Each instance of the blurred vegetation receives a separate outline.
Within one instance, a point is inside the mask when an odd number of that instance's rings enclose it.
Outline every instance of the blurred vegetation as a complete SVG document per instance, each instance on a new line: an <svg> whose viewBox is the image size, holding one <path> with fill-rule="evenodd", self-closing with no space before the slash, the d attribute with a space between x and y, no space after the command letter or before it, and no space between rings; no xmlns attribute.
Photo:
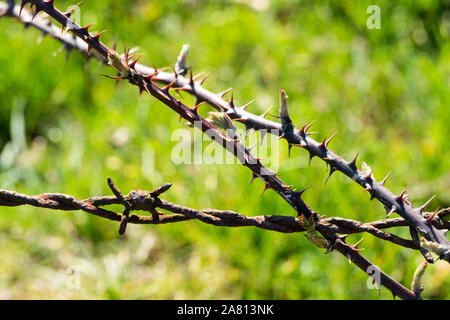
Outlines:
<svg viewBox="0 0 450 320"><path fill-rule="evenodd" d="M450 206L450 91L450 2L433 0L367 1L290 1L286 0L184 1L105 1L83 1L81 13L81 24L95 23L97 31L108 29L102 40L111 45L118 36L120 50L127 46L138 46L144 55L143 63L160 67L173 65L183 43L190 43L191 51L188 61L196 72L211 71L206 87L216 93L233 86L235 101L241 105L256 98L248 110L261 114L271 105L277 109L278 89L286 89L290 98L290 115L298 127L314 119L317 139L339 132L331 145L332 150L350 160L359 151L360 158L371 166L378 180L392 170L388 186L396 194L406 188L414 205L421 204L433 194L438 194L429 209ZM172 148L180 142L172 137L174 130L184 127L176 114L147 94L138 99L138 89L125 83L119 85L99 75L110 72L95 62L87 64L78 53L72 53L66 65L64 54L54 55L60 44L48 38L36 45L39 33L5 17L0 22L0 187L26 193L63 192L82 198L98 194L110 194L105 178L110 175L122 191L151 189L165 182L174 183L165 198L180 204L200 208L231 209L248 215L275 214L295 215L293 210L270 189L262 196L263 183L257 180L249 187L251 174L239 165L175 165L171 159ZM118 237L118 224L80 212L56 212L28 207L2 208L0 212L0 298L199 299L392 299L387 289L368 290L366 275L337 253L326 255L307 241L302 234L289 235L247 228L219 228L195 222L156 226L129 226L125 237ZM282 179L298 188L313 186L305 195L305 200L322 215L352 218L366 222L384 218L385 210L349 179L337 172L325 186L325 164L315 158L308 168L308 153L294 148L289 159L286 144L281 142L279 172ZM390 275L409 287L416 267L424 259L418 252L400 248L365 235L362 245L366 256ZM438 262L429 267L425 276L424 298L450 299L450 269L447 263ZM368 30L366 9L373 3L381 8L381 29ZM81 289L68 289L68 269L74 266L82 269ZM59 0L56 5L63 10L74 2ZM405 229L393 231L407 238L410 233ZM355 243L362 235L353 235L348 240ZM204 116L210 107L201 107ZM192 104L193 100L185 94L186 101Z"/></svg>

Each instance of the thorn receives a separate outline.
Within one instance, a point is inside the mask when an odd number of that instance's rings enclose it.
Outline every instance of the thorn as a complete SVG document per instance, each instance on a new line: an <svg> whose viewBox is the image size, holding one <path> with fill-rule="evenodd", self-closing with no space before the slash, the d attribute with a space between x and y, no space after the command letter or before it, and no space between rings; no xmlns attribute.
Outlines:
<svg viewBox="0 0 450 320"><path fill-rule="evenodd" d="M250 186L251 185L255 178L256 179L258 177L253 171L252 173L252 177L250 182Z"/></svg>
<svg viewBox="0 0 450 320"><path fill-rule="evenodd" d="M372 180L372 178L373 170L371 170L369 174L364 178L367 180Z"/></svg>
<svg viewBox="0 0 450 320"><path fill-rule="evenodd" d="M366 184L368 186L363 190L369 192L371 196L370 200L373 200L375 197L373 193L373 189L370 185Z"/></svg>
<svg viewBox="0 0 450 320"><path fill-rule="evenodd" d="M175 67L172 67L172 68L175 78L178 78L179 75L175 69Z"/></svg>
<svg viewBox="0 0 450 320"><path fill-rule="evenodd" d="M336 170L336 169L335 167L330 165L330 169L327 179L326 179L325 183L326 185L331 176Z"/></svg>
<svg viewBox="0 0 450 320"><path fill-rule="evenodd" d="M70 10L63 14L68 18L70 18L72 14L76 7L80 7L78 6L84 2L82 1L80 1L80 2L76 4L73 6L72 7Z"/></svg>
<svg viewBox="0 0 450 320"><path fill-rule="evenodd" d="M199 82L200 85L204 85L202 84L206 81L210 74L210 72L206 73L206 74Z"/></svg>
<svg viewBox="0 0 450 320"><path fill-rule="evenodd" d="M309 130L312 125L316 120L314 120L310 122L309 125L306 126L304 130L305 133Z"/></svg>
<svg viewBox="0 0 450 320"><path fill-rule="evenodd" d="M232 92L230 101L229 103L231 108L233 109L235 108L234 101L234 92Z"/></svg>
<svg viewBox="0 0 450 320"><path fill-rule="evenodd" d="M233 89L231 88L229 88L224 91L218 94L219 97L222 98L229 92Z"/></svg>
<svg viewBox="0 0 450 320"><path fill-rule="evenodd" d="M89 34L88 29L89 31L89 28L94 24L90 24L85 27L81 29L84 30L86 34L90 35Z"/></svg>
<svg viewBox="0 0 450 320"><path fill-rule="evenodd" d="M266 183L264 187L264 189L261 195L263 195L264 194L266 190L270 188L270 186Z"/></svg>
<svg viewBox="0 0 450 320"><path fill-rule="evenodd" d="M261 116L263 118L264 118L268 115L269 111L273 108L272 107L268 108Z"/></svg>
<svg viewBox="0 0 450 320"><path fill-rule="evenodd" d="M99 42L99 40L100 36L106 32L108 30L105 30L100 32L91 38L93 38L93 40L94 40L98 42Z"/></svg>
<svg viewBox="0 0 450 320"><path fill-rule="evenodd" d="M395 197L395 200L400 203L403 203L404 201L404 195L406 194L406 190L404 190L399 196Z"/></svg>
<svg viewBox="0 0 450 320"><path fill-rule="evenodd" d="M350 246L354 251L358 252L364 249L358 249L359 244L363 241L364 238L362 237L358 242L353 245Z"/></svg>
<svg viewBox="0 0 450 320"><path fill-rule="evenodd" d="M104 76L111 79L116 80L123 80L126 79L120 76L116 76L102 75Z"/></svg>
<svg viewBox="0 0 450 320"><path fill-rule="evenodd" d="M301 197L305 191L306 191L312 187L312 186L305 188L299 191L294 192L300 197L298 198L302 198Z"/></svg>
<svg viewBox="0 0 450 320"><path fill-rule="evenodd" d="M195 81L205 73L203 72L202 72L198 74L193 77L193 81Z"/></svg>
<svg viewBox="0 0 450 320"><path fill-rule="evenodd" d="M326 150L326 141L327 137L325 137L322 142L319 146L319 148Z"/></svg>
<svg viewBox="0 0 450 320"><path fill-rule="evenodd" d="M309 154L309 167L311 164L311 162L314 156L315 156L312 152L308 150Z"/></svg>
<svg viewBox="0 0 450 320"><path fill-rule="evenodd" d="M145 90L147 93L151 94L146 82L144 81L142 81L142 85Z"/></svg>
<svg viewBox="0 0 450 320"><path fill-rule="evenodd" d="M177 82L177 79L176 79L173 81L165 87L161 89L164 91L167 93L168 93L170 88Z"/></svg>
<svg viewBox="0 0 450 320"><path fill-rule="evenodd" d="M426 203L419 208L419 209L422 213L424 210L435 197L437 195L433 195Z"/></svg>
<svg viewBox="0 0 450 320"><path fill-rule="evenodd" d="M144 78L150 80L160 72L157 70L155 72L149 75L144 76Z"/></svg>
<svg viewBox="0 0 450 320"><path fill-rule="evenodd" d="M174 89L176 93L177 93L181 100L185 100L183 96L180 91L180 89Z"/></svg>
<svg viewBox="0 0 450 320"><path fill-rule="evenodd" d="M426 219L426 221L431 223L434 218L438 212L439 208L437 208L430 217Z"/></svg>
<svg viewBox="0 0 450 320"><path fill-rule="evenodd" d="M380 183L380 184L384 186L385 184L385 183L389 177L391 173L390 171L386 176Z"/></svg>
<svg viewBox="0 0 450 320"><path fill-rule="evenodd" d="M197 104L196 105L192 110L196 113L197 113L197 111L200 105L205 104L205 102L203 101L201 102L200 102Z"/></svg>
<svg viewBox="0 0 450 320"><path fill-rule="evenodd" d="M396 207L394 206L393 205L388 213L387 212L386 218L389 218L390 215L396 211Z"/></svg>
<svg viewBox="0 0 450 320"><path fill-rule="evenodd" d="M349 162L349 166L354 170L356 170L357 169L356 162L359 155L359 151L351 162Z"/></svg>
<svg viewBox="0 0 450 320"><path fill-rule="evenodd" d="M300 130L299 129L300 134L305 134L305 129L307 125L308 124L304 124Z"/></svg>
<svg viewBox="0 0 450 320"><path fill-rule="evenodd" d="M138 57L128 65L130 68L135 70L136 63L138 62L140 58L142 58L143 55L141 55Z"/></svg>
<svg viewBox="0 0 450 320"><path fill-rule="evenodd" d="M293 145L289 143L288 144L288 156L289 158L291 154L291 150Z"/></svg>
<svg viewBox="0 0 450 320"><path fill-rule="evenodd" d="M195 85L193 77L193 71L191 66L190 69L190 78L189 83L192 89L194 89Z"/></svg>
<svg viewBox="0 0 450 320"><path fill-rule="evenodd" d="M242 105L241 109L245 110L249 105L255 101L255 99L252 100L243 106Z"/></svg>
<svg viewBox="0 0 450 320"><path fill-rule="evenodd" d="M333 134L325 143L325 146L326 148L331 141L337 134L337 133Z"/></svg>
<svg viewBox="0 0 450 320"><path fill-rule="evenodd" d="M343 241L344 243L346 239L350 234L342 234L344 235L339 235L338 238L339 239Z"/></svg>

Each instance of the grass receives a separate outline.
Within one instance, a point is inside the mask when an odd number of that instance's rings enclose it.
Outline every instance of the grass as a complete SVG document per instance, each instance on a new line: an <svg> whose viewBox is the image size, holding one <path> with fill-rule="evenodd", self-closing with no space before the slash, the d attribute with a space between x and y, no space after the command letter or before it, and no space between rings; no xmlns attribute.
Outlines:
<svg viewBox="0 0 450 320"><path fill-rule="evenodd" d="M357 153L373 169L377 181L392 170L388 186L396 194L407 188L411 200L416 205L424 202L433 194L437 195L429 209L450 206L449 82L450 78L450 14L441 1L324 1L320 3L301 1L105 1L84 1L81 13L81 24L94 23L98 31L109 29L102 39L110 45L118 35L120 51L126 46L139 46L143 63L160 67L173 65L183 43L190 43L191 51L188 60L196 72L211 71L205 86L216 93L233 86L236 104L242 105L256 98L248 110L261 114L271 105L276 111L279 88L286 90L290 98L290 115L297 127L314 119L318 140L339 131L330 148L349 160ZM248 215L271 214L295 215L282 199L269 189L262 197L263 182L257 180L249 187L251 173L239 165L174 164L171 153L179 142L175 131L185 127L176 114L148 95L138 98L137 89L124 83L116 87L114 82L99 75L110 72L92 61L87 66L79 54L72 53L66 65L64 54L52 55L60 46L50 38L37 45L38 31L28 29L25 33L19 23L3 18L0 25L0 187L26 193L63 192L82 198L97 194L110 194L105 178L110 175L122 191L151 189L165 182L174 184L165 199L187 206L235 210ZM118 237L118 224L79 212L60 213L28 207L0 208L0 245L3 249L0 264L0 299L77 299L391 299L387 289L368 290L366 275L336 252L326 256L300 234L288 235L248 228L219 228L191 221L174 225L154 226L129 226L125 237ZM324 185L327 174L324 163L315 158L308 168L308 154L303 150L294 148L289 159L286 143L279 143L279 177L298 188L313 186L305 195L305 200L321 214L351 218L366 222L384 218L384 209L344 175L337 173ZM366 234L362 245L366 256L390 275L409 287L415 269L423 258L419 253L377 240ZM450 299L450 269L447 263L437 262L426 271L424 298ZM369 30L366 25L368 4L378 4L381 15L381 29ZM73 289L74 271L81 274L79 289ZM63 10L74 3L58 0L56 5ZM408 237L408 230L395 230L396 234ZM362 236L354 234L348 240L355 243ZM206 116L209 107L202 107L200 112ZM189 104L195 101L184 95Z"/></svg>

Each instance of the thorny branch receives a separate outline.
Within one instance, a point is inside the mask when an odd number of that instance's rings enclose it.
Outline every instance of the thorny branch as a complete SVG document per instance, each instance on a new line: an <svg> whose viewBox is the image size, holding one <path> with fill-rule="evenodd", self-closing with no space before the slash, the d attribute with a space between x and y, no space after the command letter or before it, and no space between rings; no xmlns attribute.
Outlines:
<svg viewBox="0 0 450 320"><path fill-rule="evenodd" d="M247 130L260 130L263 136L266 132L278 135L288 141L289 149L296 146L306 149L310 155L310 160L316 156L326 162L329 172L328 180L334 172L340 171L362 186L370 195L372 199L376 198L384 205L388 218L394 211L402 217L423 236L427 239L450 248L450 242L445 238L445 234L436 230L433 226L429 225L422 214L429 203L415 209L408 199L405 191L400 196L396 196L384 186L389 175L380 182L376 182L372 171L369 175L358 169L356 164L357 156L351 161L347 161L330 150L328 146L333 137L320 143L310 137L308 131L312 123L304 125L300 130L296 130L291 121L288 132L283 125L266 119L267 112L260 117L245 110L249 104L239 107L235 106L233 99L229 102L223 99L224 95L231 90L226 90L222 93L216 94L207 90L202 86L207 77L206 75L198 81L199 76L192 76L192 69L190 78L183 77L187 73L186 58L189 49L185 46L179 57L173 73L164 72L140 64L134 61L134 70L145 75L155 74L152 80L167 84L172 84L174 89L188 92L197 98L197 104L205 102L217 109L228 114L230 118L243 123ZM107 48L98 39L99 35L93 37L92 43L85 43L78 41L74 41L74 36L67 33L60 35L58 28L48 24L42 19L34 19L29 15L22 19L19 14L20 8L14 5L14 1L10 1L9 9L4 9L5 13L20 19L27 25L32 25L42 31L44 35L49 34L63 43L63 48L70 50L75 49L79 51L85 56L90 57L91 48L95 48L94 56L103 63L107 63ZM69 17L55 17L66 29L74 32L84 40L85 35L82 28L76 29ZM46 6L37 1L37 12L46 10ZM23 1L23 4L29 3L34 1ZM443 258L450 262L450 257Z"/></svg>
<svg viewBox="0 0 450 320"><path fill-rule="evenodd" d="M160 195L170 189L171 184L165 184L152 191L134 190L123 196L109 177L108 184L115 196L97 196L81 200L69 195L57 193L49 193L33 196L22 194L12 191L0 190L0 206L13 207L27 205L43 208L66 211L80 210L109 220L121 222L120 233L124 232L123 222L125 216L127 222L133 224L162 224L173 223L196 219L208 224L225 227L237 227L252 226L263 229L284 233L297 233L305 231L299 218L278 215L248 216L232 211L211 209L198 210L182 206L160 199ZM414 241L405 239L380 230L395 227L408 226L407 222L401 218L363 223L352 220L340 218L328 218L320 220L317 224L345 236L356 233L367 232L383 240L389 241L406 248L419 249L419 247ZM427 213L427 217L432 217L435 225L441 228L448 226L449 222L442 218L450 216L450 209L444 209L437 214ZM124 211L120 214L102 207L121 203L124 207ZM145 211L150 212L152 216L129 214L133 211ZM157 209L161 209L172 214L167 214Z"/></svg>
<svg viewBox="0 0 450 320"><path fill-rule="evenodd" d="M138 86L141 92L146 91L178 113L182 117L192 123L238 158L242 164L251 170L254 178L261 178L265 183L267 188L273 189L297 211L300 216L315 223L315 227L327 240L330 249L335 249L346 256L365 272L371 267L376 267L358 252L357 245L349 246L344 241L344 237L338 236L339 230L331 227L301 199L302 192L294 192L276 176L261 164L240 141L231 138L197 113L200 102L207 102L220 111L224 111L230 118L244 123L247 129L259 130L264 129L271 133L277 132L280 137L287 140L290 148L294 145L304 148L310 153L310 158L317 156L325 161L330 167L330 175L338 169L364 187L371 194L371 198L376 198L384 204L389 216L394 211L403 217L403 221L412 227L428 240L418 242L417 234L412 233L413 240L406 240L386 233L369 224L360 224L357 232L368 232L383 239L408 247L420 249L428 260L426 248L420 248L420 244L428 249L439 253L441 259L450 261L449 241L445 237L445 233L435 226L433 215L429 220L424 213L425 206L415 209L404 194L397 197L384 187L384 179L380 184L374 180L372 172L366 175L356 167L356 158L349 163L332 152L327 147L331 139L319 143L310 138L308 131L310 125L303 126L301 130L296 130L287 112L287 96L281 92L281 125L249 113L245 109L248 104L240 108L234 106L233 98L229 103L222 99L224 94L213 94L202 88L205 77L196 83L192 74L189 80L182 76L186 73L185 62L186 49L179 58L173 75L139 65L135 59L132 63L127 53L124 58L98 40L102 33L92 36L88 31L88 27L83 28L70 19L71 11L63 13L54 7L54 1L23 0L18 14L14 1L9 0L7 9L3 9L3 14L19 17L24 5L30 3L36 7L33 19L41 10L62 24L62 28L72 33L87 43L87 56L91 55L92 49L111 65L120 75L114 79L126 79L132 84ZM418 294L410 291L381 271L381 284L388 288L393 294L405 299L419 298ZM111 182L110 186L119 202L124 205L124 213L120 216L121 224L121 232L124 232L127 222L140 221L139 216L128 215L133 206ZM79 209L102 216L119 218L105 210L64 195L49 195L53 197L61 196L64 201L68 201ZM191 109L169 94L171 87L190 92L197 97L197 106ZM42 201L22 195L36 205L55 209L55 199L41 199ZM217 220L198 215L192 217L216 225ZM160 221L156 209L152 206L152 222ZM167 87L161 88L155 85L153 81L170 83ZM193 212L186 211L181 213L188 216ZM165 79L164 75L172 77L172 81ZM65 44L61 37L57 38Z"/></svg>

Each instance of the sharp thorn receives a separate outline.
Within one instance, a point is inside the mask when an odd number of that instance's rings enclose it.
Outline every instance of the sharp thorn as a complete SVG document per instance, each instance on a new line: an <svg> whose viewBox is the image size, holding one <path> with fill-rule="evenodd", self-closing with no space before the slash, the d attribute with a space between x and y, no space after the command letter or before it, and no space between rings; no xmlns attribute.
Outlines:
<svg viewBox="0 0 450 320"><path fill-rule="evenodd" d="M197 112L197 111L200 106L201 105L207 103L203 101L201 102L200 102L197 104L196 105L192 110L195 112Z"/></svg>
<svg viewBox="0 0 450 320"><path fill-rule="evenodd" d="M331 176L336 170L336 169L335 167L330 165L330 169L327 179L326 179L325 183L326 185Z"/></svg>
<svg viewBox="0 0 450 320"><path fill-rule="evenodd" d="M308 150L309 154L309 167L311 164L311 162L314 156L315 156L312 152Z"/></svg>
<svg viewBox="0 0 450 320"><path fill-rule="evenodd" d="M426 203L419 208L419 209L422 213L424 210L435 197L437 195L433 195Z"/></svg>
<svg viewBox="0 0 450 320"><path fill-rule="evenodd" d="M222 98L229 92L233 89L231 88L229 88L224 91L218 94L219 97Z"/></svg>
<svg viewBox="0 0 450 320"><path fill-rule="evenodd" d="M206 81L210 74L210 72L206 73L206 74L199 82L200 85L204 85L202 84Z"/></svg>
<svg viewBox="0 0 450 320"><path fill-rule="evenodd" d="M235 107L234 102L234 92L232 92L231 97L229 104L232 109L236 108Z"/></svg>
<svg viewBox="0 0 450 320"><path fill-rule="evenodd" d="M396 207L394 206L392 207L391 207L390 211L387 213L386 218L389 218L390 215L396 211Z"/></svg>
<svg viewBox="0 0 450 320"><path fill-rule="evenodd" d="M430 217L429 216L426 220L431 223L434 218L438 212L439 208L437 208Z"/></svg>
<svg viewBox="0 0 450 320"><path fill-rule="evenodd" d="M337 134L337 133L333 134L325 143L325 146L326 148L331 141Z"/></svg>
<svg viewBox="0 0 450 320"><path fill-rule="evenodd" d="M252 173L252 177L250 182L250 186L251 185L255 178L256 179L258 177L253 171Z"/></svg>
<svg viewBox="0 0 450 320"><path fill-rule="evenodd" d="M94 40L98 42L99 42L99 40L100 36L106 32L108 30L105 30L100 32L94 36L93 37Z"/></svg>
<svg viewBox="0 0 450 320"><path fill-rule="evenodd" d="M380 184L384 186L385 184L385 183L389 177L391 173L390 171L386 176L380 183Z"/></svg>
<svg viewBox="0 0 450 320"><path fill-rule="evenodd" d="M245 110L249 105L255 101L255 99L252 100L243 106L242 105L241 109Z"/></svg>
<svg viewBox="0 0 450 320"><path fill-rule="evenodd" d="M192 89L195 87L195 83L193 77L193 71L191 66L190 69L190 76L189 83Z"/></svg>
<svg viewBox="0 0 450 320"><path fill-rule="evenodd" d="M168 93L170 88L178 81L176 79L174 80L165 87L161 89L164 91L167 93Z"/></svg>
<svg viewBox="0 0 450 320"><path fill-rule="evenodd" d="M149 75L144 76L144 78L150 80L160 72L157 70L155 72Z"/></svg>
<svg viewBox="0 0 450 320"><path fill-rule="evenodd" d="M369 174L364 178L367 180L372 180L373 170L371 170Z"/></svg>
<svg viewBox="0 0 450 320"><path fill-rule="evenodd" d="M268 114L272 107L268 108L261 116L263 118L265 118Z"/></svg>
<svg viewBox="0 0 450 320"><path fill-rule="evenodd" d="M306 133L314 123L316 120L311 121L305 128L304 131Z"/></svg>
<svg viewBox="0 0 450 320"><path fill-rule="evenodd" d="M349 161L349 166L354 170L356 170L357 169L356 162L359 155L359 152L357 152L356 156L354 158L350 163Z"/></svg>
<svg viewBox="0 0 450 320"><path fill-rule="evenodd" d="M263 195L264 194L266 190L270 188L270 186L266 183L264 187L263 191L261 195Z"/></svg>
<svg viewBox="0 0 450 320"><path fill-rule="evenodd" d="M138 62L140 58L142 58L143 55L141 55L138 57L128 65L130 68L135 70L136 63Z"/></svg>
<svg viewBox="0 0 450 320"><path fill-rule="evenodd" d="M407 192L406 191L405 189L400 195L395 198L396 201L400 203L403 203L404 201L404 197Z"/></svg>
<svg viewBox="0 0 450 320"><path fill-rule="evenodd" d="M308 187L296 192L297 196L298 194L300 198L301 197L303 193L312 187L311 185L310 187Z"/></svg>
<svg viewBox="0 0 450 320"><path fill-rule="evenodd" d="M102 75L104 76L111 79L116 80L124 80L124 78L120 76L116 76Z"/></svg>
<svg viewBox="0 0 450 320"><path fill-rule="evenodd" d="M202 72L198 74L194 76L193 77L193 81L195 81L205 73L203 72Z"/></svg>

